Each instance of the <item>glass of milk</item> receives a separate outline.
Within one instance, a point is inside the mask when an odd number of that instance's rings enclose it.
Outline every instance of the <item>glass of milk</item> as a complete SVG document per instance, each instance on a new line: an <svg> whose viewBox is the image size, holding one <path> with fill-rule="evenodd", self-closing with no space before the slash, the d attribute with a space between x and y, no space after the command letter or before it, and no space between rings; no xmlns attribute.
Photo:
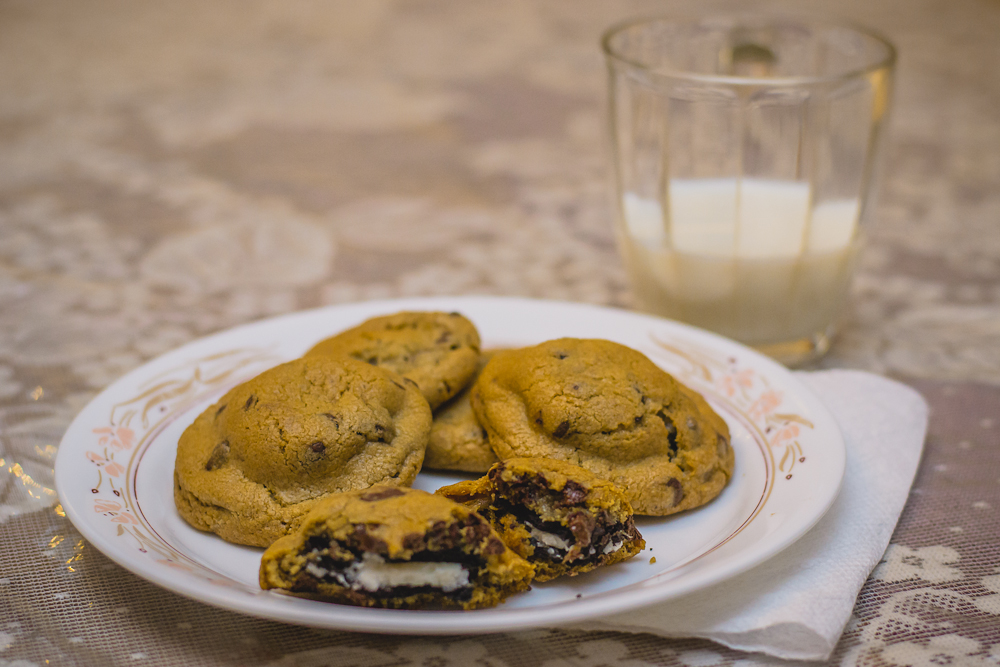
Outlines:
<svg viewBox="0 0 1000 667"><path fill-rule="evenodd" d="M827 21L757 15L643 19L613 27L602 38L609 74L609 116L618 242L639 308L700 326L750 344L788 364L801 364L825 354L847 298L853 269L873 213L877 168L891 94L895 51L889 42L869 32Z"/></svg>

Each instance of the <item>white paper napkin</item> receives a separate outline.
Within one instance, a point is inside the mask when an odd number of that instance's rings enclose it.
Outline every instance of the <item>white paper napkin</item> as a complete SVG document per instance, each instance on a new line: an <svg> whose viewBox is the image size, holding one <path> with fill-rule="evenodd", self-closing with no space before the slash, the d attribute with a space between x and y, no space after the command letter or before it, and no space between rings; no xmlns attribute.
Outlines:
<svg viewBox="0 0 1000 667"><path fill-rule="evenodd" d="M786 550L744 574L688 596L585 623L586 629L643 632L668 637L702 637L739 650L760 652L786 659L819 660L829 658L847 622L859 591L884 552L907 498L919 462L927 429L928 406L916 391L895 381L864 372L836 370L795 374L824 402L839 424L846 444L847 462L843 487L833 506L814 528Z"/></svg>

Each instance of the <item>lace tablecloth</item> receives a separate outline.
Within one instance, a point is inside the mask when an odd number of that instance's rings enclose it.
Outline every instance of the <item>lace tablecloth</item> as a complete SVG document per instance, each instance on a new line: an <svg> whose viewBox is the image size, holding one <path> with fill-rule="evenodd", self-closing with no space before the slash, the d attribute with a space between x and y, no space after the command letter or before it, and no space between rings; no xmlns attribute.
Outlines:
<svg viewBox="0 0 1000 667"><path fill-rule="evenodd" d="M563 299L629 307L630 294L611 238L603 153L604 70L596 40L604 27L623 18L683 7L650 2L264 2L80 3L0 3L0 529L0 665L388 665L595 666L769 664L769 660L702 641L562 630L471 637L413 638L321 631L253 619L183 599L129 574L87 544L67 521L52 489L52 465L62 433L76 412L107 383L153 356L205 334L256 319L312 306L393 296L482 293ZM767 3L768 7L835 15L882 30L901 50L893 131L876 229L855 287L852 313L824 366L860 368L900 378L923 393L933 408L925 458L884 562L872 573L831 663L851 665L995 665L1000 663L1000 96L1000 5L979 0ZM738 6L734 0L709 3L720 10Z"/></svg>

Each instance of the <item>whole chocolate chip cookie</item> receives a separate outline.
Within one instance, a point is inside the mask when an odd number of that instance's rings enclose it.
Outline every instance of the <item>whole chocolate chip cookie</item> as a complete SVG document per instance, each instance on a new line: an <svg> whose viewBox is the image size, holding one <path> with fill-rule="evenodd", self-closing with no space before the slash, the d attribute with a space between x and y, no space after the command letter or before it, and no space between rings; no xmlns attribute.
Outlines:
<svg viewBox="0 0 1000 667"><path fill-rule="evenodd" d="M175 468L175 502L180 515L194 527L216 533L230 542L265 547L292 528L317 501L335 492L366 488L374 484L410 485L421 467L431 421L429 405L418 390L391 371L345 357L318 357L294 360L271 369L234 388L204 412L184 432L179 440Z"/></svg>
<svg viewBox="0 0 1000 667"><path fill-rule="evenodd" d="M480 351L480 338L474 325L460 313L428 312L403 312L369 319L357 326L319 342L304 356L346 355L373 365L385 367L416 383L433 409L440 405L460 391L471 379L476 370Z"/></svg>
<svg viewBox="0 0 1000 667"><path fill-rule="evenodd" d="M332 495L312 510L297 531L273 543L263 554L259 576L262 589L277 588L341 603L370 607L417 609L430 608L474 609L495 606L510 595L528 588L534 568L506 547L487 521L461 504L420 490L376 485L370 489Z"/></svg>
<svg viewBox="0 0 1000 667"><path fill-rule="evenodd" d="M702 505L718 495L732 474L734 463L728 427L700 395L680 383L636 350L605 340L563 338L528 348L500 352L489 362L471 390L471 404L480 423L486 429L491 447L501 460L516 457L556 458L574 463L619 486L637 514L666 515Z"/></svg>

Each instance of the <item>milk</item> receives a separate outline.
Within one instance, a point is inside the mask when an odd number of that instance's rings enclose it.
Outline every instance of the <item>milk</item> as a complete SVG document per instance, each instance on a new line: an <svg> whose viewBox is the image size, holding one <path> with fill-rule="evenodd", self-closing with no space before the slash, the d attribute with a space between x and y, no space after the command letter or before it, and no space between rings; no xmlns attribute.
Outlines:
<svg viewBox="0 0 1000 667"><path fill-rule="evenodd" d="M813 204L808 183L754 179L670 180L666 199L668 216L659 201L627 193L623 197L619 241L640 307L700 326L752 344L769 344L810 338L828 331L845 297L860 240L857 223L860 205L856 199L829 200Z"/></svg>

